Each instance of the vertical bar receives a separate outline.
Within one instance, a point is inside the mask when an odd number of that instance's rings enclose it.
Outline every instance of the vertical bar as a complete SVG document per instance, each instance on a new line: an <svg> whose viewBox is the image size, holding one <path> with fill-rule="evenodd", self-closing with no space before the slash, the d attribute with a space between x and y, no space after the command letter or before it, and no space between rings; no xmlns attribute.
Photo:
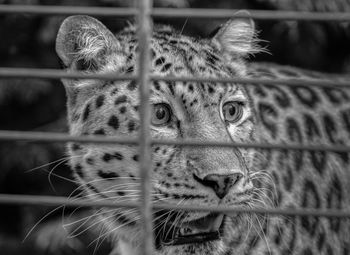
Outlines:
<svg viewBox="0 0 350 255"><path fill-rule="evenodd" d="M140 165L141 187L141 192L140 211L143 229L143 238L141 248L144 255L153 255L154 249L153 227L153 223L151 203L151 191L152 189L150 179L152 163L151 154L150 120L150 110L149 97L150 91L149 87L150 77L149 68L150 64L150 40L153 28L152 27L151 13L153 2L153 0L139 0L139 12L138 21L139 31L138 35L139 37L138 46L140 51L139 58L139 82L140 86L139 90L140 94L140 120L141 124L140 129Z"/></svg>

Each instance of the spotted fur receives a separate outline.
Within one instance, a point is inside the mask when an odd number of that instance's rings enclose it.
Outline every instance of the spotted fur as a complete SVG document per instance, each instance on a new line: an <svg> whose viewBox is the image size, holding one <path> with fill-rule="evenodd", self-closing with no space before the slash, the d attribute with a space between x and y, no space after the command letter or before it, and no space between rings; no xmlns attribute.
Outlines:
<svg viewBox="0 0 350 255"><path fill-rule="evenodd" d="M317 208L350 209L349 189L350 185L349 158L348 153L328 153L322 152L251 150L231 148L164 146L152 146L152 201L172 204L209 206L222 205L232 207L260 208L274 206L285 208ZM165 104L171 111L169 119L165 126L152 121L151 130L152 137L159 139L185 139L245 142L259 142L297 144L349 145L350 131L350 91L346 89L267 85L249 86L234 84L154 81L150 84L152 109ZM325 254L344 255L349 253L349 222L345 220L305 217L266 217L259 215L225 215L222 234L219 240L193 244L170 246L158 241L171 232L166 222L171 222L173 226L205 216L205 213L175 212L155 212L156 254ZM236 19L227 22L212 39L196 39L179 34L170 27L163 26L156 27L151 39L151 73L162 76L237 77L327 79L319 74L276 65L247 63L245 57L258 51L252 20ZM136 139L139 131L139 104L138 83L131 81L64 80L68 99L68 117L71 135L98 135L109 136L122 135ZM57 39L57 52L68 70L79 70L90 73L137 74L137 65L138 45L134 27L127 28L115 36L97 20L83 15L67 18L61 27ZM140 198L139 185L139 156L137 147L128 145L73 144L68 145L71 166L87 197L94 200L117 201L136 201ZM138 250L141 237L140 219L136 209L104 209L97 214L106 233L121 254L142 252ZM207 177L234 174L237 178L224 193L213 186L208 185ZM241 115L234 121L228 120L223 110L227 102L234 102ZM152 112L154 118L164 116L164 112Z"/></svg>

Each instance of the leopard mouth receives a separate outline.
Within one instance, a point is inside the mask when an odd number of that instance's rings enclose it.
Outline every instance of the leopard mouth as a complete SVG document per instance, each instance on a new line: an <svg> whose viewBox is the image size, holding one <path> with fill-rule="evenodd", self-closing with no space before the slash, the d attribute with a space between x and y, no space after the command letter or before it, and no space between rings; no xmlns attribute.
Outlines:
<svg viewBox="0 0 350 255"><path fill-rule="evenodd" d="M210 214L206 216L189 222L182 223L180 227L174 227L173 224L167 224L167 228L169 228L169 233L161 237L159 241L163 245L169 246L180 245L188 244L201 243L212 241L219 240L222 235L223 230L224 214Z"/></svg>

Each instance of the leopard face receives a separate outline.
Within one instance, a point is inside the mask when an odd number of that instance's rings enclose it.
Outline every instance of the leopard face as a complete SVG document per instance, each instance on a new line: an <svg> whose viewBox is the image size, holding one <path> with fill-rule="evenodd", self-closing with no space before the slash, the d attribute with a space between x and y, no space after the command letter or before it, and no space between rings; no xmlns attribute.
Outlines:
<svg viewBox="0 0 350 255"><path fill-rule="evenodd" d="M255 119L249 96L240 84L233 84L153 81L150 85L151 94L150 101L152 109L151 124L151 136L157 139L193 139L201 141L246 142L253 140ZM183 205L218 206L251 206L254 186L250 177L251 169L251 151L238 149L226 148L167 146L152 146L152 201ZM238 19L228 22L212 40L199 40L178 34L169 27L156 27L151 40L151 73L157 75L221 77L243 77L246 71L244 60L245 55L255 51L253 23L249 20ZM138 137L139 129L139 105L138 82L132 81L63 80L68 98L68 116L71 135L93 135ZM127 29L115 36L97 20L84 16L76 16L67 19L61 27L57 39L57 52L68 70L77 70L89 73L102 73L111 72L123 74L137 73L137 41L134 28ZM68 150L71 157L70 164L87 197L94 200L123 201L137 201L140 197L139 157L137 146L126 145L69 144ZM219 254L226 250L225 240L236 234L247 222L244 217L228 215L193 212L179 212L160 211L154 214L156 244L158 253L212 253ZM104 209L99 214L108 234L121 246L136 247L140 242L140 221L136 209Z"/></svg>
<svg viewBox="0 0 350 255"><path fill-rule="evenodd" d="M151 137L157 139L193 139L198 141L253 142L304 144L349 145L350 124L350 94L349 89L276 86L270 85L244 86L240 84L227 84L204 82L168 82L159 80L150 82L151 126ZM179 205L219 206L255 208L277 206L284 208L350 209L350 202L346 195L350 192L349 153L328 153L321 151L295 151L250 150L238 148L194 147L155 145L152 149L151 181L152 185L152 201ZM154 232L157 254L348 254L350 250L348 221L344 222L338 219L302 217L263 217L251 214L223 214L160 210L154 213ZM327 79L322 75L293 68L275 65L246 63L245 58L248 54L257 52L253 23L247 19L237 19L227 22L212 39L196 39L179 34L170 27L156 26L152 35L150 71L155 76L242 77L279 79L284 78ZM138 83L134 81L79 80L63 80L66 89L69 126L71 135L92 135L138 137L140 128ZM134 26L114 35L96 19L84 16L74 16L65 20L58 33L56 48L58 54L68 71L81 71L89 73L137 74L138 45ZM86 197L95 201L136 202L140 197L139 155L137 146L125 145L78 144L68 144L71 168ZM140 218L137 209L106 209L96 210L95 215L104 228L100 238L109 238L121 254L140 254L141 231Z"/></svg>

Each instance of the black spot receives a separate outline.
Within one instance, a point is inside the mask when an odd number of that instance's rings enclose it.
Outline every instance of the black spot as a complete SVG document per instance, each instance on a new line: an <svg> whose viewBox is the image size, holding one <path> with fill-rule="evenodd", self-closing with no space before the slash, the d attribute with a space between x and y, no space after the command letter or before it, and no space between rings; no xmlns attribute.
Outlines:
<svg viewBox="0 0 350 255"><path fill-rule="evenodd" d="M125 106L122 106L119 110L120 113L123 114L125 113L127 109L126 108Z"/></svg>
<svg viewBox="0 0 350 255"><path fill-rule="evenodd" d="M328 244L326 251L326 255L333 255L333 250L331 246L329 245Z"/></svg>
<svg viewBox="0 0 350 255"><path fill-rule="evenodd" d="M137 86L137 84L135 80L131 81L127 86L127 88L131 91L135 90Z"/></svg>
<svg viewBox="0 0 350 255"><path fill-rule="evenodd" d="M154 81L153 84L154 88L158 91L160 91L160 85L158 81Z"/></svg>
<svg viewBox="0 0 350 255"><path fill-rule="evenodd" d="M82 171L82 166L79 164L77 164L74 168L75 171L79 177L83 179L84 177L84 175Z"/></svg>
<svg viewBox="0 0 350 255"><path fill-rule="evenodd" d="M323 170L325 169L327 160L327 153L326 153L323 151L312 151L314 152L310 152L311 157L311 161L316 170L321 174L323 174Z"/></svg>
<svg viewBox="0 0 350 255"><path fill-rule="evenodd" d="M162 68L161 71L161 72L165 72L169 70L171 68L172 64L170 63L165 64Z"/></svg>
<svg viewBox="0 0 350 255"><path fill-rule="evenodd" d="M157 66L163 64L165 62L165 58L163 57L158 58L155 62L156 67Z"/></svg>
<svg viewBox="0 0 350 255"><path fill-rule="evenodd" d="M112 155L108 153L105 153L102 158L105 162L109 162L112 158Z"/></svg>
<svg viewBox="0 0 350 255"><path fill-rule="evenodd" d="M254 90L254 93L258 95L258 96L263 98L267 96L267 92L265 90L266 86L258 85L256 87L255 85L253 92Z"/></svg>
<svg viewBox="0 0 350 255"><path fill-rule="evenodd" d="M154 49L151 49L151 56L153 59L156 55L156 51L155 53Z"/></svg>
<svg viewBox="0 0 350 255"><path fill-rule="evenodd" d="M312 116L308 114L304 114L303 117L304 121L304 125L306 132L306 136L308 140L308 141L313 142L317 140L322 138L322 134L320 130L319 131L319 126L317 122ZM309 153L311 157L311 162L316 170L321 174L322 174L324 169L325 169L326 165L327 154L323 151L310 151Z"/></svg>
<svg viewBox="0 0 350 255"><path fill-rule="evenodd" d="M211 94L215 92L215 89L210 86L208 86L208 92Z"/></svg>
<svg viewBox="0 0 350 255"><path fill-rule="evenodd" d="M112 155L114 159L121 160L123 160L123 155L117 152L114 152L116 153L112 153L114 154Z"/></svg>
<svg viewBox="0 0 350 255"><path fill-rule="evenodd" d="M303 140L302 135L302 133L298 124L297 121L291 118L289 118L286 120L287 132L288 136L291 141L296 142L298 143L296 144L302 144ZM305 153L301 150L295 150L290 152L293 158L293 162L295 162L295 170L298 171L301 169L303 162L303 153Z"/></svg>
<svg viewBox="0 0 350 255"><path fill-rule="evenodd" d="M80 144L73 143L71 146L72 151L77 151L82 149L82 148Z"/></svg>
<svg viewBox="0 0 350 255"><path fill-rule="evenodd" d="M119 88L114 88L111 92L110 94L113 96L114 95L119 91Z"/></svg>
<svg viewBox="0 0 350 255"><path fill-rule="evenodd" d="M101 170L98 171L98 176L104 179L114 179L119 177L120 176L116 173L112 172L105 172Z"/></svg>
<svg viewBox="0 0 350 255"><path fill-rule="evenodd" d="M269 130L273 138L276 138L277 130L276 121L271 119L272 116L275 120L276 119L278 118L278 114L276 110L270 105L266 103L260 102L258 105L258 110L261 121L265 127Z"/></svg>
<svg viewBox="0 0 350 255"><path fill-rule="evenodd" d="M94 164L94 159L92 158L87 158L86 160L87 164L92 165Z"/></svg>
<svg viewBox="0 0 350 255"><path fill-rule="evenodd" d="M125 192L119 191L116 193L120 196L125 196Z"/></svg>
<svg viewBox="0 0 350 255"><path fill-rule="evenodd" d="M114 115L112 115L109 120L108 123L108 125L115 129L116 131L119 127L119 119Z"/></svg>
<svg viewBox="0 0 350 255"><path fill-rule="evenodd" d="M311 249L309 248L307 248L302 251L302 255L314 255Z"/></svg>
<svg viewBox="0 0 350 255"><path fill-rule="evenodd" d="M283 180L284 186L287 191L291 191L291 190L293 186L294 176L293 171L289 168L287 168L286 175L283 176Z"/></svg>
<svg viewBox="0 0 350 255"><path fill-rule="evenodd" d="M83 115L82 119L84 122L88 119L90 112L90 104L87 104L85 107L84 112L83 110Z"/></svg>
<svg viewBox="0 0 350 255"><path fill-rule="evenodd" d="M318 235L316 242L317 242L317 247L319 252L321 252L321 251L323 248L325 241L326 237L324 232L325 231L321 230Z"/></svg>
<svg viewBox="0 0 350 255"><path fill-rule="evenodd" d="M133 132L135 130L135 126L136 126L135 122L131 121L129 121L128 126L128 130L129 132Z"/></svg>
<svg viewBox="0 0 350 255"><path fill-rule="evenodd" d="M127 98L126 95L122 95L122 96L117 97L115 101L115 105L116 105L127 102Z"/></svg>
<svg viewBox="0 0 350 255"><path fill-rule="evenodd" d="M315 138L321 138L321 133L318 127L317 121L310 115L308 114L304 114L303 116L305 125L304 123L306 133L308 140L312 142L314 139Z"/></svg>
<svg viewBox="0 0 350 255"><path fill-rule="evenodd" d="M134 155L132 159L137 162L139 161L139 156L138 155Z"/></svg>
<svg viewBox="0 0 350 255"><path fill-rule="evenodd" d="M296 96L301 103L309 107L310 108L314 108L320 101L319 97L318 96L315 91L308 87L302 86L292 86L290 89Z"/></svg>
<svg viewBox="0 0 350 255"><path fill-rule="evenodd" d="M101 129L99 129L95 131L94 132L95 135L105 135L105 131L102 127Z"/></svg>
<svg viewBox="0 0 350 255"><path fill-rule="evenodd" d="M134 55L133 54L129 54L131 55L128 55L127 61L131 61L133 59Z"/></svg>
<svg viewBox="0 0 350 255"><path fill-rule="evenodd" d="M323 120L327 136L332 144L337 144L342 145L344 144L342 140L337 138L337 127L336 123L333 119L329 114L324 114L323 116ZM346 165L349 161L349 154L345 152L337 152L336 154L340 156L340 157Z"/></svg>
<svg viewBox="0 0 350 255"><path fill-rule="evenodd" d="M321 202L317 189L315 185L312 181L308 180L307 179L304 183L301 202L301 206L304 208L311 208L316 209L321 207ZM317 227L319 220L320 219L316 217L305 216L301 217L301 224L304 229L312 236L314 236L316 232Z"/></svg>
<svg viewBox="0 0 350 255"><path fill-rule="evenodd" d="M350 109L345 109L347 110L344 110L340 112L343 123L344 126L346 131L348 132L350 138Z"/></svg>
<svg viewBox="0 0 350 255"><path fill-rule="evenodd" d="M173 82L168 82L167 84L170 91L172 95L175 95L175 93L174 89L175 83Z"/></svg>
<svg viewBox="0 0 350 255"><path fill-rule="evenodd" d="M106 162L108 162L113 159L119 160L123 160L123 155L119 154L121 153L115 152L114 154L106 153L103 155L102 159Z"/></svg>
<svg viewBox="0 0 350 255"><path fill-rule="evenodd" d="M104 95L101 95L97 97L96 102L96 108L100 108L104 103L105 97Z"/></svg>
<svg viewBox="0 0 350 255"><path fill-rule="evenodd" d="M332 209L342 209L343 194L342 191L342 184L338 177L334 175L329 186L326 196L327 202L327 208ZM329 218L330 226L332 231L336 233L338 233L340 229L340 224L341 222L339 218Z"/></svg>
<svg viewBox="0 0 350 255"><path fill-rule="evenodd" d="M134 70L134 66L132 66L128 67L128 69L126 71L126 73L132 73Z"/></svg>
<svg viewBox="0 0 350 255"><path fill-rule="evenodd" d="M286 108L291 106L291 103L287 92L283 90L284 89L278 86L270 85L269 86L265 86L269 89L275 91L275 93L273 93L274 97L275 101L276 99L277 104L283 108Z"/></svg>
<svg viewBox="0 0 350 255"><path fill-rule="evenodd" d="M340 104L349 102L349 98L347 94L342 90L338 88L330 88L326 87L322 89L324 90L326 96L328 97L329 101L336 105L340 105Z"/></svg>
<svg viewBox="0 0 350 255"><path fill-rule="evenodd" d="M328 136L329 140L332 144L336 144L340 142L336 139L337 132L337 129L336 124L332 118L329 114L325 113L323 116L323 121L327 136Z"/></svg>

